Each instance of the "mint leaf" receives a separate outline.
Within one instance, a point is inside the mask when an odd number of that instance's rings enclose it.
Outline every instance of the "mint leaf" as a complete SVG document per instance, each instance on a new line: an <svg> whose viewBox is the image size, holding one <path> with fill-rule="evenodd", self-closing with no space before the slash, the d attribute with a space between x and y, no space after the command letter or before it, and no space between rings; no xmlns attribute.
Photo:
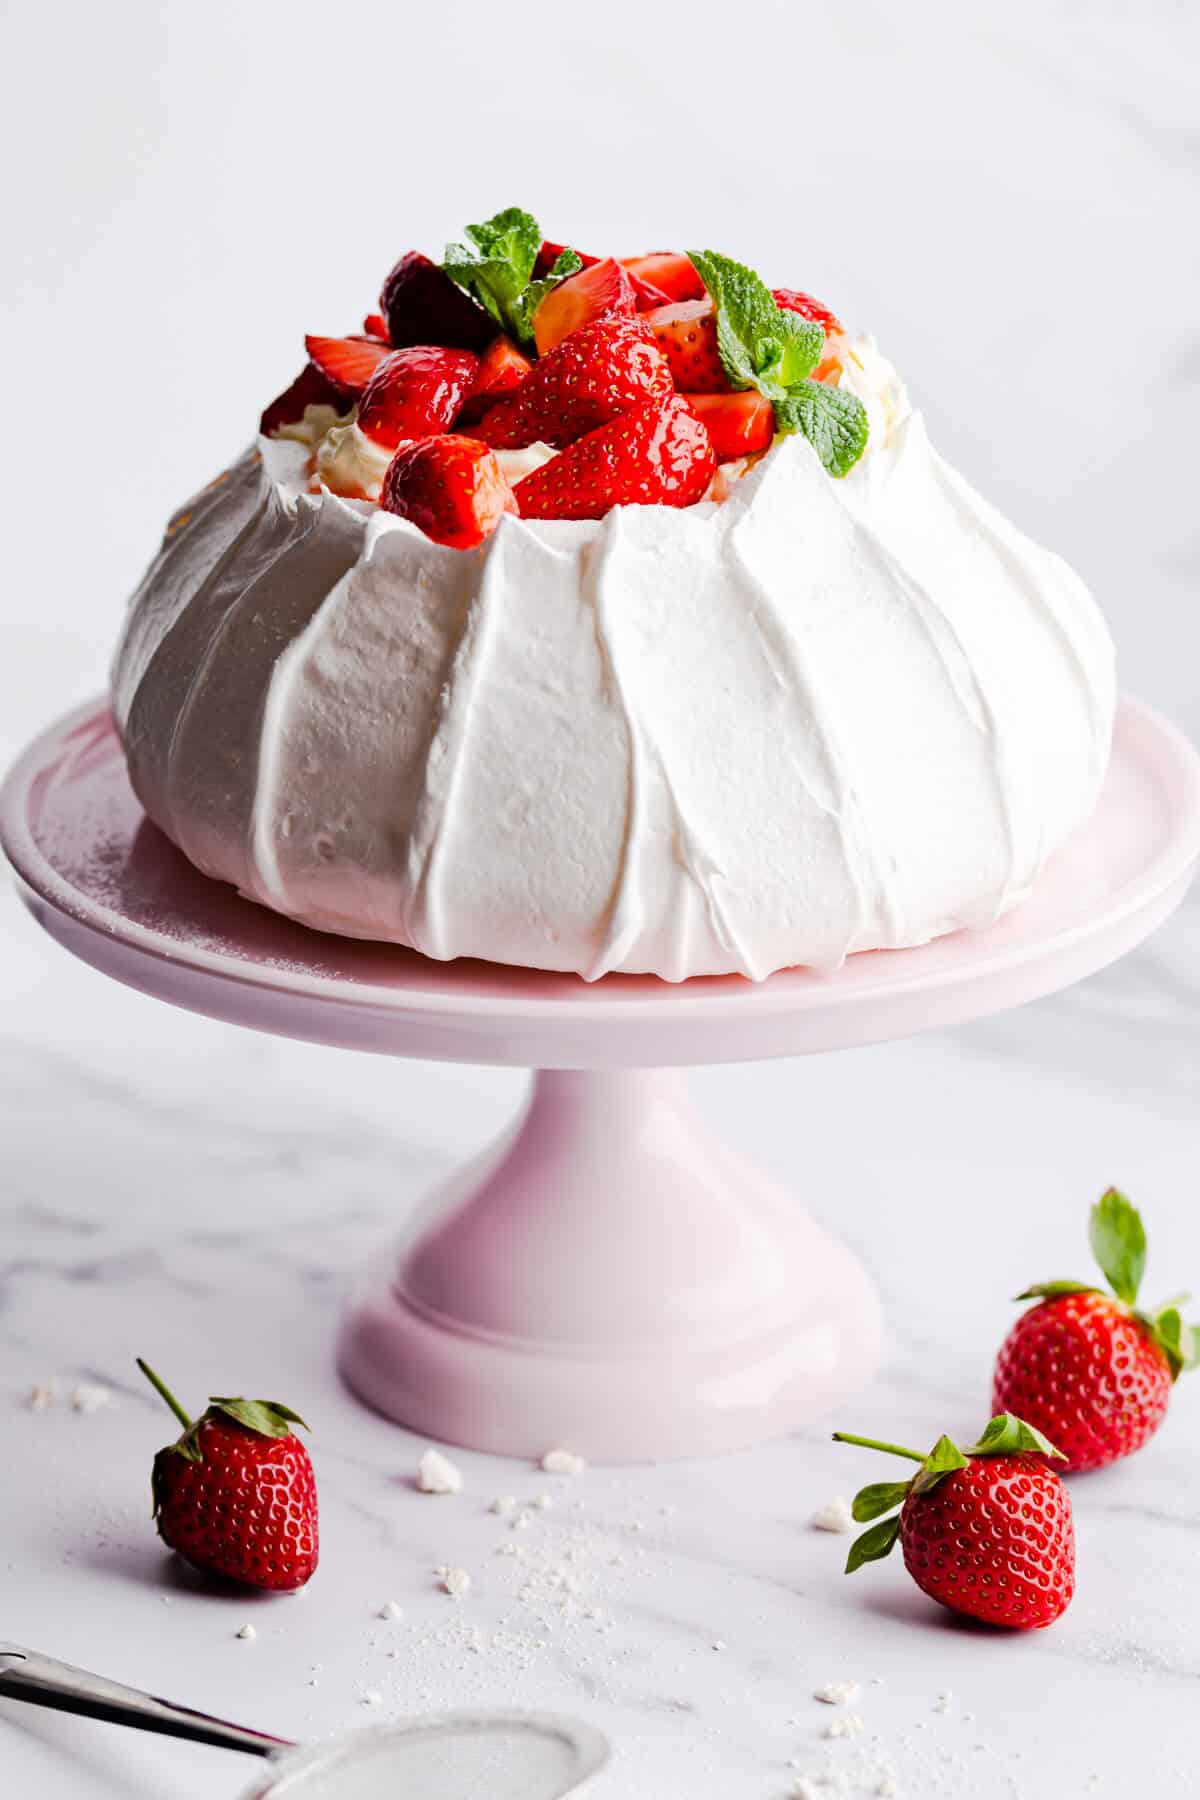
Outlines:
<svg viewBox="0 0 1200 1800"><path fill-rule="evenodd" d="M252 1431L268 1437L290 1436L292 1424L298 1424L308 1431L307 1423L294 1411L281 1403L259 1400L249 1400L239 1397L215 1397L210 1398L210 1409L218 1411Z"/></svg>
<svg viewBox="0 0 1200 1800"><path fill-rule="evenodd" d="M1135 1302L1144 1271L1146 1256L1146 1235L1139 1213L1124 1195L1111 1187L1091 1210L1089 1239L1093 1255L1117 1297L1132 1306Z"/></svg>
<svg viewBox="0 0 1200 1800"><path fill-rule="evenodd" d="M977 1444L970 1448L969 1454L976 1455L1012 1454L1026 1452L1035 1452L1065 1461L1064 1456L1039 1430L1012 1414L1005 1413L991 1418Z"/></svg>
<svg viewBox="0 0 1200 1800"><path fill-rule="evenodd" d="M799 431L811 442L827 471L834 477L843 477L860 458L867 445L869 424L865 407L857 397L844 390L811 380L804 380L796 389L774 402L778 429L785 433Z"/></svg>
<svg viewBox="0 0 1200 1800"><path fill-rule="evenodd" d="M1064 1280L1033 1284L1014 1297L1018 1301L1037 1298L1054 1298L1074 1294L1100 1291L1091 1285Z"/></svg>
<svg viewBox="0 0 1200 1800"><path fill-rule="evenodd" d="M543 237L534 216L519 208L507 208L481 224L467 226L464 236L469 242L448 244L441 268L483 306L499 327L521 342L532 341L532 312L554 285L583 266L576 252L568 250L560 254L550 275L534 283L531 278Z"/></svg>
<svg viewBox="0 0 1200 1800"><path fill-rule="evenodd" d="M895 1515L872 1526L858 1537L850 1547L845 1570L847 1574L852 1573L869 1561L885 1559L890 1553L898 1537L900 1526L899 1516Z"/></svg>
<svg viewBox="0 0 1200 1800"><path fill-rule="evenodd" d="M745 266L714 251L688 253L712 300L716 318L718 349L725 371L734 389L755 388L771 399L781 398L811 373L821 359L826 335L820 325L779 307L761 277Z"/></svg>
<svg viewBox="0 0 1200 1800"><path fill-rule="evenodd" d="M909 1493L911 1481L872 1484L864 1487L856 1495L852 1504L852 1516L858 1523L865 1523L901 1505Z"/></svg>

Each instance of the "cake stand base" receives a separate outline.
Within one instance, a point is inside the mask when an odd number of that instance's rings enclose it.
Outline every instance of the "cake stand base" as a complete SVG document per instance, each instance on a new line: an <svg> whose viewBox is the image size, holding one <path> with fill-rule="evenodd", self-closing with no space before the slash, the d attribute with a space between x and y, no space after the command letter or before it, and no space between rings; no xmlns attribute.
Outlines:
<svg viewBox="0 0 1200 1800"><path fill-rule="evenodd" d="M714 1137L688 1100L681 1076L665 1071L542 1071L516 1126L439 1192L408 1233L389 1272L369 1280L346 1316L339 1344L340 1367L351 1386L376 1410L430 1435L480 1449L534 1458L560 1444L599 1461L643 1461L733 1450L786 1433L820 1415L863 1385L878 1364L881 1319L874 1288L855 1258L803 1214L796 1201Z"/></svg>

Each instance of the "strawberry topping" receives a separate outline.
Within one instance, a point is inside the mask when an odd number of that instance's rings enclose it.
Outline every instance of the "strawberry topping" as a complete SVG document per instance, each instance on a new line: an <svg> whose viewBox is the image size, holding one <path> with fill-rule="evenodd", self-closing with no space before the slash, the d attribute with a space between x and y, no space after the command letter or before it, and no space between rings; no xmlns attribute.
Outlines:
<svg viewBox="0 0 1200 1800"><path fill-rule="evenodd" d="M364 388L359 404L358 425L362 433L385 448L395 448L402 441L445 431L456 417L478 374L481 359L469 352L429 346L412 346L385 354Z"/></svg>
<svg viewBox="0 0 1200 1800"><path fill-rule="evenodd" d="M837 317L822 302L799 290L774 289L771 294L775 302L782 309L796 313L821 325L827 334L841 334L844 329Z"/></svg>
<svg viewBox="0 0 1200 1800"><path fill-rule="evenodd" d="M501 397L520 385L533 368L533 364L507 335L499 334L481 357L476 377L464 402L458 423L470 423L479 419Z"/></svg>
<svg viewBox="0 0 1200 1800"><path fill-rule="evenodd" d="M283 427L300 421L308 405L329 405L340 411L344 410L347 402L344 393L338 388L310 361L288 388L267 407L260 418L259 432L270 437Z"/></svg>
<svg viewBox="0 0 1200 1800"><path fill-rule="evenodd" d="M600 518L616 505L659 504L685 508L701 498L712 478L717 463L707 431L685 401L675 395L665 400L652 399L577 440L559 455L520 481L515 491L521 516L530 519L566 518L575 519Z"/></svg>
<svg viewBox="0 0 1200 1800"><path fill-rule="evenodd" d="M357 399L380 362L388 353L386 345L361 337L336 338L308 335L305 340L310 359L344 399Z"/></svg>
<svg viewBox="0 0 1200 1800"><path fill-rule="evenodd" d="M409 520L435 542L457 549L475 548L494 530L505 512L517 512L515 497L492 449L477 440L453 434L429 437L401 448L388 466L379 503L386 510Z"/></svg>
<svg viewBox="0 0 1200 1800"><path fill-rule="evenodd" d="M636 310L634 292L629 276L615 259L609 258L592 264L558 284L542 301L533 317L533 330L539 356L544 356L575 330L603 318L634 317Z"/></svg>
<svg viewBox="0 0 1200 1800"><path fill-rule="evenodd" d="M375 312L367 314L363 322L363 332L365 336L385 343L389 342L386 322L380 313Z"/></svg>
<svg viewBox="0 0 1200 1800"><path fill-rule="evenodd" d="M703 282L688 256L673 252L659 252L646 255L621 259L632 278L662 294L665 303L702 299L706 293Z"/></svg>
<svg viewBox="0 0 1200 1800"><path fill-rule="evenodd" d="M734 460L769 449L775 433L775 412L771 401L754 390L734 393L699 393L686 395L688 405L700 419L709 433L718 463Z"/></svg>
<svg viewBox="0 0 1200 1800"><path fill-rule="evenodd" d="M719 354L715 313L711 302L705 298L677 303L643 313L642 319L667 361L676 389L688 393L728 392L730 385Z"/></svg>
<svg viewBox="0 0 1200 1800"><path fill-rule="evenodd" d="M492 408L480 422L474 435L497 448L520 448L540 440L561 447L649 399L666 399L672 391L670 374L649 333L634 319L604 319L576 330L537 364L522 385Z"/></svg>
<svg viewBox="0 0 1200 1800"><path fill-rule="evenodd" d="M397 262L384 282L380 304L390 342L398 348L427 343L481 352L495 335L496 323L440 268L420 252L410 251Z"/></svg>

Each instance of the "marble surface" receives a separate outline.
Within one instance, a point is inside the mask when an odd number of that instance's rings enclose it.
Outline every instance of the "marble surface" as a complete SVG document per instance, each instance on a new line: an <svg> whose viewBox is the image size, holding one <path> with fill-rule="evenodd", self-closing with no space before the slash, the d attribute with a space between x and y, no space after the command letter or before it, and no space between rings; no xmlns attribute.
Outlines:
<svg viewBox="0 0 1200 1800"><path fill-rule="evenodd" d="M783 1800L798 1775L833 1775L832 1792L998 1800L1194 1791L1200 1377L1181 1386L1160 1439L1129 1464L1076 1482L1080 1593L1052 1632L1011 1639L958 1628L912 1589L898 1564L842 1577L843 1540L810 1529L813 1509L871 1477L872 1459L828 1443L827 1427L729 1461L558 1477L464 1453L461 1496L424 1498L411 1485L421 1442L362 1411L336 1383L328 1349L344 1286L431 1182L498 1130L520 1099L512 1073L383 1061L244 1034L117 989L43 940L5 888L0 908L0 1634L281 1734L309 1737L416 1709L489 1702L566 1707L609 1731L617 1753L596 1800ZM266 394L290 378L301 333L353 317L396 252L515 199L597 245L713 241L833 300L898 359L946 452L1009 513L1080 566L1114 622L1126 683L1198 734L1194 455L1200 371L1195 240L1197 14L1180 6L862 4L830 15L769 4L754 16L741 113L712 93L714 43L737 50L726 8L661 13L526 6L520 73L494 78L494 15L455 3L416 24L372 3L355 14L355 67L403 57L402 100L329 77L328 12L313 1L190 9L134 6L119 49L101 12L71 0L5 22L0 144L22 176L0 200L13 271L0 302L9 345L75 344L68 415L42 352L9 356L1 461L14 510L1 605L0 764L48 717L99 687L121 604L169 508L236 448ZM778 1172L878 1273L889 1315L886 1366L842 1422L914 1439L977 1431L986 1411L989 1362L1025 1280L1080 1270L1085 1207L1117 1179L1150 1215L1153 1292L1200 1284L1196 1119L1200 1084L1200 903L1194 899L1142 950L1076 990L946 1036L795 1063L701 1071L692 1084L716 1124ZM191 1397L245 1387L286 1398L312 1419L322 1498L323 1567L304 1597L257 1601L215 1596L165 1557L149 1522L148 1469L167 1420L132 1368L142 1353ZM0 1704L0 1791L52 1800L232 1800L252 1774L237 1758ZM815 1686L860 1680L863 1737L831 1742ZM496 1494L545 1495L518 1531L487 1509ZM510 146L518 180L480 171L482 141ZM434 1582L443 1562L471 1571L471 1595L455 1603ZM79 1413L68 1398L81 1382L108 1388L113 1406ZM537 127L514 127L514 91L538 96ZM58 1403L30 1411L25 1396L53 1379Z"/></svg>

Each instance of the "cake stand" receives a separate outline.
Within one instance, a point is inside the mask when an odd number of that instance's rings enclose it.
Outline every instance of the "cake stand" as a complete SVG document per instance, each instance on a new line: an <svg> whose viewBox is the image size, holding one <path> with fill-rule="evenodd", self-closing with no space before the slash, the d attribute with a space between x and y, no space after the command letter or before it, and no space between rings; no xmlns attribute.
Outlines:
<svg viewBox="0 0 1200 1800"><path fill-rule="evenodd" d="M1094 819L1052 862L1027 903L985 932L956 934L914 951L857 954L831 977L796 969L755 985L733 976L671 984L613 975L596 982L468 961L440 964L404 950L313 933L263 910L195 871L144 817L131 791L110 716L99 702L72 713L32 744L0 793L1 837L31 912L59 943L98 969L148 994L214 1017L309 1041L400 1056L534 1068L532 1091L520 1119L408 1221L398 1250L368 1276L343 1317L337 1357L348 1384L378 1411L441 1440L526 1457L563 1444L598 1461L634 1461L732 1450L783 1433L831 1409L871 1377L879 1354L879 1307L866 1271L780 1188L726 1147L688 1103L679 1067L840 1049L951 1025L1056 991L1114 960L1153 930L1181 900L1200 853L1200 760L1184 738L1143 705L1122 702L1110 773Z"/></svg>

